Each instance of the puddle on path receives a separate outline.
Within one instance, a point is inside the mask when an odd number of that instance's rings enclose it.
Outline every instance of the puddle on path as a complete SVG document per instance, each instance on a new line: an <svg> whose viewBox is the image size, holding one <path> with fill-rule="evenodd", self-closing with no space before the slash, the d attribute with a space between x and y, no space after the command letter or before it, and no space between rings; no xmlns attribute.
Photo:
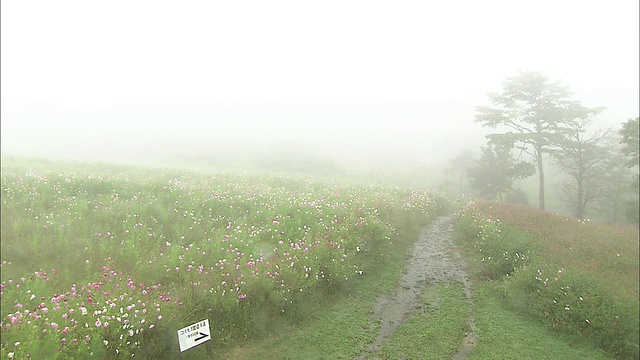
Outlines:
<svg viewBox="0 0 640 360"><path fill-rule="evenodd" d="M410 317L416 306L421 295L429 285L454 281L462 282L465 286L465 292L468 302L472 302L471 284L463 271L463 263L460 255L453 251L453 216L444 216L436 219L423 230L412 251L407 268L398 286L392 294L384 294L378 298L376 306L376 315L381 323L377 338L357 360L362 360L376 352L387 336L392 333ZM469 331L455 359L464 359L472 350L477 339L474 320L470 318Z"/></svg>

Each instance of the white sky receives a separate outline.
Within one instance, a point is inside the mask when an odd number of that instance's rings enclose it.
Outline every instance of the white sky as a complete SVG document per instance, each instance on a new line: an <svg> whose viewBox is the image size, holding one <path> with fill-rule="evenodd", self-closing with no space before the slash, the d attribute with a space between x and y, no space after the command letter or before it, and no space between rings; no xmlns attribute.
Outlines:
<svg viewBox="0 0 640 360"><path fill-rule="evenodd" d="M119 144L203 140L213 131L215 139L258 138L304 142L305 137L320 145L325 137L388 149L405 148L407 152L442 156L441 146L451 145L450 152L484 143L481 126L473 123L474 107L486 101L486 92L499 91L501 81L519 70L537 70L569 86L586 106L606 106L602 119L614 125L639 114L639 4L638 0L593 1L303 1L29 1L7 0L1 2L1 91L3 152L51 153L51 148L94 154L95 146L109 146L109 139L120 138ZM357 139L371 138L385 135L372 143ZM377 125L362 127L363 120Z"/></svg>

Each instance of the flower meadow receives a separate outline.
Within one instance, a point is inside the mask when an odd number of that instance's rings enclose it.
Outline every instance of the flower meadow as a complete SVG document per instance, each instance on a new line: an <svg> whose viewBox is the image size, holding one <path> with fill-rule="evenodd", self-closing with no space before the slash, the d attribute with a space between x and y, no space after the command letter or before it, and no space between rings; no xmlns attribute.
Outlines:
<svg viewBox="0 0 640 360"><path fill-rule="evenodd" d="M262 174L208 173L95 164L79 164L8 158L2 161L1 256L1 358L29 359L142 358L176 358L179 354L176 330L207 318L211 323L212 339L201 346L208 352L268 333L272 321L303 319L310 302L343 295L354 281L375 271L377 264L382 263L404 223L424 220L441 212L443 203L434 193L387 186L369 186Z"/></svg>
<svg viewBox="0 0 640 360"><path fill-rule="evenodd" d="M638 359L638 331L638 295L638 228L617 228L552 214L530 208L503 203L476 202L467 199L461 201L457 215L459 235L469 252L481 278L499 282L502 296L511 308L534 317L553 329L578 336L618 358Z"/></svg>

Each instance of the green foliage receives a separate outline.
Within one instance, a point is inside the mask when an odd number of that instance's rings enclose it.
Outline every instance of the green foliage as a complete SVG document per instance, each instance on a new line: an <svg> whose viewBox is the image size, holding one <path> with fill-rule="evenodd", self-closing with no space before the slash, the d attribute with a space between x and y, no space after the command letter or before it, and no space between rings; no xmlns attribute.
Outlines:
<svg viewBox="0 0 640 360"><path fill-rule="evenodd" d="M513 204L525 205L529 205L529 198L527 192L521 189L513 189L512 191L508 192L506 196L505 201Z"/></svg>
<svg viewBox="0 0 640 360"><path fill-rule="evenodd" d="M597 113L601 109L587 109L578 102L569 100L571 94L566 86L562 85L558 82L550 83L548 78L537 72L521 72L518 76L508 77L503 83L503 92L499 94L489 94L489 99L494 107L481 106L477 107L476 121L492 128L503 127L509 131L487 135L491 142L510 148L516 147L530 154L537 162L540 187L540 208L544 210L544 188L543 153L547 151L549 147L562 141L566 135L566 126L576 119L582 119L593 113Z"/></svg>
<svg viewBox="0 0 640 360"><path fill-rule="evenodd" d="M482 264L479 273L481 277L495 280L510 275L517 269L528 264L532 249L532 245L525 234L516 229L504 227L499 219L477 212L471 201L459 212L458 229L472 251L473 261Z"/></svg>
<svg viewBox="0 0 640 360"><path fill-rule="evenodd" d="M453 158L450 161L447 168L445 170L446 173L451 174L455 176L458 189L457 190L459 194L464 193L467 186L468 178L468 171L473 168L476 164L477 160L475 157L475 153L469 149L465 149L460 152Z"/></svg>
<svg viewBox="0 0 640 360"><path fill-rule="evenodd" d="M586 339L552 330L534 319L529 314L514 310L512 306L507 305L501 295L505 293L498 282L482 282L474 286L474 303L477 331L480 338L473 353L473 359L483 360L504 359L528 359L532 360L543 359L613 359L613 355L607 355L603 350L596 348Z"/></svg>
<svg viewBox="0 0 640 360"><path fill-rule="evenodd" d="M639 148L640 126L639 124L640 120L639 116L634 119L630 119L624 123L619 131L619 133L622 137L620 141L623 145L622 151L628 158L628 166L638 166L639 162Z"/></svg>
<svg viewBox="0 0 640 360"><path fill-rule="evenodd" d="M621 137L622 153L627 158L626 165L631 168L635 168L636 173L634 178L631 182L630 187L633 191L635 195L632 201L626 201L625 213L626 217L634 223L638 224L640 220L638 205L638 194L640 187L640 176L637 171L637 167L639 166L639 124L640 118L630 119L624 123L622 127L619 131Z"/></svg>
<svg viewBox="0 0 640 360"><path fill-rule="evenodd" d="M569 218L563 218L504 204L476 204L468 201L459 213L459 232L481 273L487 278L500 281L499 287L509 307L518 312L534 317L553 330L578 336L593 343L615 357L634 359L638 357L638 228L623 231Z"/></svg>
<svg viewBox="0 0 640 360"><path fill-rule="evenodd" d="M516 310L530 314L540 319L552 329L578 335L615 356L622 357L637 358L637 338L630 337L629 334L638 333L638 325L630 319L638 319L637 303L619 301L600 285L601 280L578 271L570 272L562 268L556 270L543 263L537 263L525 268L520 269L510 280L503 283L504 295Z"/></svg>
<svg viewBox="0 0 640 360"><path fill-rule="evenodd" d="M406 255L424 226L425 217L415 214L413 216L398 218L397 236L390 241L380 242L376 250L358 253L372 265L356 282L352 282L350 288L345 290L338 296L317 292L297 304L299 311L303 312L301 321L290 321L286 318L274 319L259 313L252 317L257 324L266 329L260 336L253 337L250 341L241 341L225 345L219 358L227 359L262 358L315 359L352 359L361 354L363 349L375 339L377 332L371 323L377 297L394 289L406 265ZM212 355L202 358L211 359Z"/></svg>
<svg viewBox="0 0 640 360"><path fill-rule="evenodd" d="M535 170L532 164L525 162L515 162L511 153L511 148L506 147L490 143L482 150L482 154L475 167L469 169L468 173L471 180L470 186L477 190L485 198L491 200L498 199L503 200L503 194L508 193L512 190L513 183L516 179L520 179L528 177L534 174Z"/></svg>
<svg viewBox="0 0 640 360"><path fill-rule="evenodd" d="M438 198L429 192L390 187L349 185L293 178L211 173L196 173L174 170L149 170L86 164L72 164L10 159L2 164L1 254L2 258L2 356L38 355L41 350L65 358L132 356L154 358L174 358L177 352L176 330L207 317L216 335L206 346L220 349L267 334L275 322L298 322L310 316L316 299L340 299L363 278L388 260L398 235L398 230L418 220L422 222L441 211ZM191 353L195 354L207 351L204 347Z"/></svg>
<svg viewBox="0 0 640 360"><path fill-rule="evenodd" d="M420 297L416 312L409 320L390 335L377 354L385 359L451 359L457 352L464 336L464 330L468 328L471 310L464 291L464 284L457 282L442 284L433 287L428 287Z"/></svg>
<svg viewBox="0 0 640 360"><path fill-rule="evenodd" d="M558 144L558 149L551 152L557 163L569 176L570 180L562 184L561 190L564 198L572 210L574 216L581 219L585 217L589 208L592 204L605 198L611 185L607 180L607 169L613 153L605 143L607 133L597 134L587 134L589 120L578 120L568 125L568 136Z"/></svg>

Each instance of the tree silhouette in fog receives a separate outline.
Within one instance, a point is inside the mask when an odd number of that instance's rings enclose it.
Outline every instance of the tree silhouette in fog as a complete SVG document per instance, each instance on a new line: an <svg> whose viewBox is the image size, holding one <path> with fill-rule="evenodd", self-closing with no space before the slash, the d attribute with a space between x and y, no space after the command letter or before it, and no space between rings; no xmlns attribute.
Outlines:
<svg viewBox="0 0 640 360"><path fill-rule="evenodd" d="M504 80L502 94L491 93L487 96L494 107L482 106L477 107L476 121L494 129L499 128L505 132L497 132L486 136L491 142L510 148L516 148L532 156L536 165L539 178L539 207L544 210L545 206L544 197L544 154L567 137L570 132L567 126L579 119L583 119L601 110L584 108L579 102L570 99L571 93L567 87L557 82L550 82L547 77L538 72L520 72L517 76L509 77Z"/></svg>

